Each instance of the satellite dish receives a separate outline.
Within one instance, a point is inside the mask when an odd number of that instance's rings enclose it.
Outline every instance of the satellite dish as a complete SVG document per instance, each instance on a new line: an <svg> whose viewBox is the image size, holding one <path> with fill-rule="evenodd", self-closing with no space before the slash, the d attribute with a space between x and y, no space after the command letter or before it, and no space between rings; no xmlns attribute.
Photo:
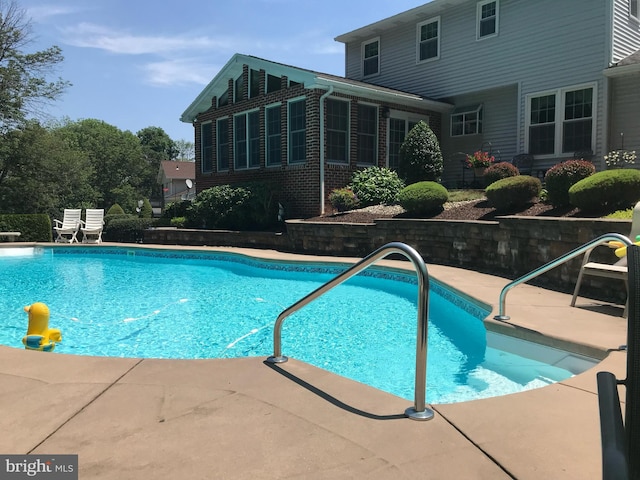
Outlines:
<svg viewBox="0 0 640 480"><path fill-rule="evenodd" d="M190 179L186 179L186 185L189 189L192 188L193 184L192 180Z"/></svg>

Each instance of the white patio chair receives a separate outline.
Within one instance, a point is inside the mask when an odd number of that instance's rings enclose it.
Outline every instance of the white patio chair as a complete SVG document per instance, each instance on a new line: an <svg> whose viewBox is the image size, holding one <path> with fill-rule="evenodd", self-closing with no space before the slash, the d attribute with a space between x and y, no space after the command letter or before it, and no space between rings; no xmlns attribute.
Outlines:
<svg viewBox="0 0 640 480"><path fill-rule="evenodd" d="M627 258L626 256L611 264L595 262L590 262L589 259L594 247L585 253L571 301L571 306L575 306L575 304L584 275L589 275L622 280L625 286L625 292L627 289L627 279L628 275ZM631 231L629 237L632 242L636 242L636 238L640 233L640 201L634 207L633 211ZM623 315L626 316L628 304L627 301Z"/></svg>
<svg viewBox="0 0 640 480"><path fill-rule="evenodd" d="M104 209L87 209L85 219L81 228L83 236L82 241L84 243L101 243L102 239L101 240L104 222Z"/></svg>
<svg viewBox="0 0 640 480"><path fill-rule="evenodd" d="M54 230L56 233L56 237L55 242L72 243L78 243L77 236L81 222L81 209L64 209L63 220L61 221L54 218Z"/></svg>

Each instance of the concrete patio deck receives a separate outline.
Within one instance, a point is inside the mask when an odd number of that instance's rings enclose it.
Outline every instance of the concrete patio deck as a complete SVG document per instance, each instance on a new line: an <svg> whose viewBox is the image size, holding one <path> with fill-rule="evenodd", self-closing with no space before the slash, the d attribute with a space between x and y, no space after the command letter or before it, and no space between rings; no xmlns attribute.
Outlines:
<svg viewBox="0 0 640 480"><path fill-rule="evenodd" d="M455 404L433 405L435 419L423 422L409 420L402 415L411 402L294 360L275 366L264 363L265 358L194 360L120 359L42 353L0 346L0 454L78 454L80 479L396 479L601 479L599 418L595 374L604 369L624 378L626 353L614 350L626 343L626 320L621 317L622 308L579 298L577 309L569 306L570 296L522 284L512 290L506 299L510 323L488 327L586 353L612 351L600 364L584 373L554 385L517 394ZM509 280L448 267L428 265L430 275L493 306L495 315L500 290ZM224 249L274 258L310 258L270 252Z"/></svg>

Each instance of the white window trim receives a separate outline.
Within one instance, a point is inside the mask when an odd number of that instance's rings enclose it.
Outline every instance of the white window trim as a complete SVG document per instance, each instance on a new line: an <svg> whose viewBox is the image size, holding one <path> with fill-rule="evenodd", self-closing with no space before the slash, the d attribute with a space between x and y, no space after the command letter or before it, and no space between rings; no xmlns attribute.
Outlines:
<svg viewBox="0 0 640 480"><path fill-rule="evenodd" d="M200 167L203 174L213 173L215 169L214 168L214 147L218 144L213 134L213 121L207 121L200 124L200 159L201 163ZM204 170L204 154L203 156L204 148L204 137L202 133L203 129L206 125L210 125L212 130L211 139L212 142L211 147L211 170ZM217 154L215 157L217 162Z"/></svg>
<svg viewBox="0 0 640 480"><path fill-rule="evenodd" d="M629 16L634 19L638 21L640 21L640 9L639 0L629 0ZM635 4L635 9L636 13L634 16L633 11L632 4Z"/></svg>
<svg viewBox="0 0 640 480"><path fill-rule="evenodd" d="M361 76L364 78L370 78L375 76L380 75L380 62L381 50L380 37L375 37L361 43ZM365 75L365 66L364 68L365 60L365 47L370 44L377 42L378 44L377 67L377 72L371 74Z"/></svg>
<svg viewBox="0 0 640 480"><path fill-rule="evenodd" d="M437 16L422 22L418 23L416 27L416 63L419 64L426 63L440 59L441 35L441 27L440 16ZM423 26L432 23L437 23L438 30L437 43L437 56L425 59L420 59L421 30L422 25Z"/></svg>
<svg viewBox="0 0 640 480"><path fill-rule="evenodd" d="M286 122L287 128L287 165L303 165L307 162L306 158L304 161L299 161L291 162L291 141L290 114L290 105L303 100L307 100L306 96L301 96L293 98L287 100ZM305 116L305 139L306 137L307 130L306 119L306 114Z"/></svg>
<svg viewBox="0 0 640 480"><path fill-rule="evenodd" d="M233 155L231 159L233 162L234 171L243 170L250 170L260 168L260 165L254 166L250 166L249 163L250 143L249 130L249 115L252 113L258 112L258 122L260 122L259 108L249 110L240 112L233 115L233 122L232 126L233 130ZM235 126L236 118L243 115L245 116L246 138L245 140L247 151L246 165L243 167L236 167L236 130Z"/></svg>
<svg viewBox="0 0 640 480"><path fill-rule="evenodd" d="M280 107L282 116L282 102L279 102L271 104L265 106L264 122L264 128L265 132L264 137L265 164L265 168L277 168L281 166L281 162L276 164L270 164L269 161L268 138L269 138L268 117L267 112L271 109L276 107ZM280 135L282 145L282 137L283 133L281 126Z"/></svg>
<svg viewBox="0 0 640 480"><path fill-rule="evenodd" d="M550 90L532 93L525 96L525 147L528 151L529 145L529 133L531 114L531 99L544 96L555 95L556 99L555 117L554 121L555 125L555 132L554 153L541 155L543 154L536 155L536 158L544 159L551 158L570 158L574 152L562 152L562 148L565 101L565 93L567 92L591 88L592 90L592 115L591 150L595 151L596 136L597 130L597 82L582 84Z"/></svg>
<svg viewBox="0 0 640 480"><path fill-rule="evenodd" d="M385 141L386 145L386 153L385 164L388 169L389 165L390 137L390 131L389 127L391 118L403 120L406 122L405 129L405 137L410 131L408 127L409 123L417 123L422 120L430 126L430 118L428 115L424 116L417 114L403 111L391 110L389 116L386 120L386 137Z"/></svg>
<svg viewBox="0 0 640 480"><path fill-rule="evenodd" d="M478 2L477 6L476 19L476 39L478 41L498 36L499 32L500 14L500 4L499 0L485 0ZM495 23L495 32L491 34L482 36L480 34L481 18L482 6L495 2L496 6Z"/></svg>
<svg viewBox="0 0 640 480"><path fill-rule="evenodd" d="M474 109L469 106L469 110L462 110L458 112L451 114L449 118L450 128L449 134L451 138L458 137L470 137L468 136L483 134L480 128L481 122L479 118L480 114L484 107L484 104L480 104ZM454 115L467 115L470 114L476 114L476 132L468 134L464 132L464 120L463 123L463 133L459 135L453 135L453 119Z"/></svg>
<svg viewBox="0 0 640 480"><path fill-rule="evenodd" d="M326 100L338 101L347 104L347 124L345 140L346 144L346 159L345 161L327 158L328 153L325 153L325 161L330 164L341 165L348 165L350 162L350 145L351 123L351 102L350 100L338 97L330 97ZM325 139L329 131L328 127L325 126ZM326 116L326 109L325 111L325 118Z"/></svg>

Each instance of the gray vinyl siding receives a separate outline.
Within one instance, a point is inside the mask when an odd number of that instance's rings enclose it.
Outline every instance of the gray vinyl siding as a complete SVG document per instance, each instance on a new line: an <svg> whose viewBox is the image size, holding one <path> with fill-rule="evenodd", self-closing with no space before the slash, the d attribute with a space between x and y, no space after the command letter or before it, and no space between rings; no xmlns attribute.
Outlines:
<svg viewBox="0 0 640 480"><path fill-rule="evenodd" d="M614 0L613 25L612 62L615 63L635 52L640 49L640 24L637 20L629 16L629 0Z"/></svg>
<svg viewBox="0 0 640 480"><path fill-rule="evenodd" d="M518 151L513 140L517 134L517 108L518 88L516 85L465 95L450 98L447 100L460 106L483 104L483 130L481 135L450 136L450 114L443 115L443 124L441 145L445 169L442 180L444 184L450 187L456 187L460 185L462 180L462 166L461 162L465 157L459 153L471 153L479 149L484 145L485 150L490 148L497 161L505 161L509 162ZM464 180L469 180L470 172Z"/></svg>
<svg viewBox="0 0 640 480"><path fill-rule="evenodd" d="M628 150L635 150L640 158L640 113L640 73L636 73L620 77L611 80L612 111L614 114L611 119L610 141L607 150L620 149L622 145L620 133L624 133L624 148Z"/></svg>

